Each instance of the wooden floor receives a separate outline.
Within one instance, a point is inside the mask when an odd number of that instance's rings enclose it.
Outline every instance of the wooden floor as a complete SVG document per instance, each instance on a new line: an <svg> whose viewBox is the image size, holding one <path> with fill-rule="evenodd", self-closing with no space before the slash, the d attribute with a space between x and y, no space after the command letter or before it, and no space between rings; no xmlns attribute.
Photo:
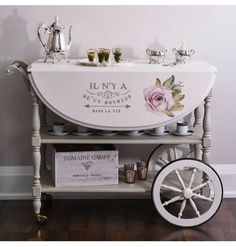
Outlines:
<svg viewBox="0 0 236 247"><path fill-rule="evenodd" d="M147 240L205 240L236 240L236 199L224 199L221 207L217 214L208 222L196 228L184 229L171 225L161 218L156 212L152 204L151 200L131 200L54 200L52 208L43 210L49 219L46 225L42 227L38 226L32 214L32 206L31 201L27 200L23 201L0 201L0 240L76 240L121 240L134 240L132 241Z"/></svg>

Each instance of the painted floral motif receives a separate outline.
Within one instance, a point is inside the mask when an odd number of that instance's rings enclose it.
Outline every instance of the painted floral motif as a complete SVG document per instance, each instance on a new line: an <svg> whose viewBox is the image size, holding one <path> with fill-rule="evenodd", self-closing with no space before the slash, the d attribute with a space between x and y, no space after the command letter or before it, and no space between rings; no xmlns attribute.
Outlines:
<svg viewBox="0 0 236 247"><path fill-rule="evenodd" d="M151 86L148 88L144 89L143 94L144 92L145 105L146 109L151 112L158 115L163 113L169 116L170 117L174 117L174 113L173 112L182 110L185 106L180 102L184 99L185 95L182 92L183 83L181 82L175 83L175 78L173 74L171 77L166 80L162 84L159 78L156 79L156 84Z"/></svg>

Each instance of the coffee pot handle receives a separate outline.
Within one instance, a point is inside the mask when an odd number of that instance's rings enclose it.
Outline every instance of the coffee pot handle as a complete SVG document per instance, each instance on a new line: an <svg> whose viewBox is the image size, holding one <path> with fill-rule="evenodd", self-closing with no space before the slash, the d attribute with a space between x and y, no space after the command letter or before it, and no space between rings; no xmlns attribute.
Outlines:
<svg viewBox="0 0 236 247"><path fill-rule="evenodd" d="M44 29L45 33L48 29L47 26L43 24L42 25L38 27L38 37L40 41L46 52L47 52L47 48L46 45L43 41L41 35L41 30Z"/></svg>
<svg viewBox="0 0 236 247"><path fill-rule="evenodd" d="M146 49L146 54L150 56L151 55L151 51L148 47L148 49Z"/></svg>
<svg viewBox="0 0 236 247"><path fill-rule="evenodd" d="M195 51L196 50L192 49L189 51L191 57L195 52Z"/></svg>
<svg viewBox="0 0 236 247"><path fill-rule="evenodd" d="M175 56L177 52L177 49L175 48L173 48L172 51L174 54Z"/></svg>

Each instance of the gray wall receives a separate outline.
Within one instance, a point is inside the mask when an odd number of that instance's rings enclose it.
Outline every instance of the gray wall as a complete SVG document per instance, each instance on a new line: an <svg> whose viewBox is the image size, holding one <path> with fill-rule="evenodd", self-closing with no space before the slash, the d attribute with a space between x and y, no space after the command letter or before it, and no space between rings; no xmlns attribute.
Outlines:
<svg viewBox="0 0 236 247"><path fill-rule="evenodd" d="M66 27L73 23L73 44L71 50L71 57L77 58L85 55L86 48L95 47L108 47L121 46L125 51L125 56L133 58L145 58L145 48L152 46L166 47L170 52L173 47L178 47L183 39L190 48L194 48L196 52L195 58L201 58L207 60L216 66L218 73L217 81L214 89L213 108L213 126L212 131L213 137L212 162L218 164L235 163L235 134L234 129L236 118L234 107L234 101L236 93L236 69L235 65L236 53L236 6L0 6L0 127L0 166L31 165L30 141L31 123L31 98L14 76L7 77L2 73L6 65L17 59L23 60L30 63L42 56L42 49L37 39L36 30L41 23L51 24L55 15L59 15L62 24Z"/></svg>

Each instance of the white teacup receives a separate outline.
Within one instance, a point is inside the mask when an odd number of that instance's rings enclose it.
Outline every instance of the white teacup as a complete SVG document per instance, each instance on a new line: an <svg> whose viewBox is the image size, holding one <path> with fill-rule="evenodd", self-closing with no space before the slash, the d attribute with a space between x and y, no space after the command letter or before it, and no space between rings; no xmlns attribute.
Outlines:
<svg viewBox="0 0 236 247"><path fill-rule="evenodd" d="M139 131L137 130L132 130L128 131L126 131L124 132L128 135L138 135L139 133Z"/></svg>
<svg viewBox="0 0 236 247"><path fill-rule="evenodd" d="M63 133L64 131L64 123L61 123L57 122L59 123L54 123L53 126L53 132L56 133Z"/></svg>
<svg viewBox="0 0 236 247"><path fill-rule="evenodd" d="M180 135L186 135L188 132L188 123L186 122L177 122L177 133Z"/></svg>
<svg viewBox="0 0 236 247"><path fill-rule="evenodd" d="M77 125L77 132L80 133L87 133L88 132L88 128L83 126Z"/></svg>
<svg viewBox="0 0 236 247"><path fill-rule="evenodd" d="M157 127L153 129L153 132L158 135L163 135L165 132L165 126L159 126L161 127Z"/></svg>

